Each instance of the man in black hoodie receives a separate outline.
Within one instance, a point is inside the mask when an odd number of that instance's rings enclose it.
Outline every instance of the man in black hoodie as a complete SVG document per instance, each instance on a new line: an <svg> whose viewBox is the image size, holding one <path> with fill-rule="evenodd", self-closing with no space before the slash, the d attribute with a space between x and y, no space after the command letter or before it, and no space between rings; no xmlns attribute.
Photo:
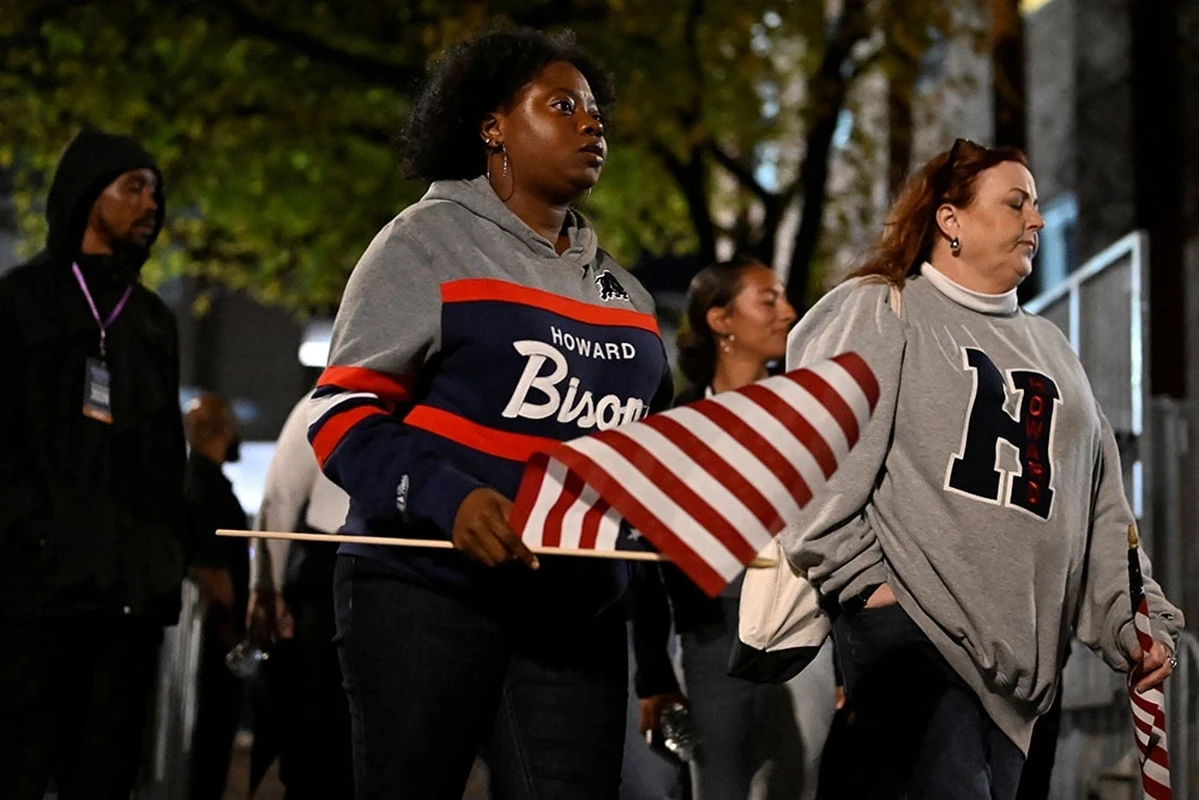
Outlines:
<svg viewBox="0 0 1199 800"><path fill-rule="evenodd" d="M60 161L46 201L49 230L46 250L0 278L0 577L0 775L4 797L40 799L51 775L56 779L60 797L127 797L136 778L162 627L178 621L181 582L190 545L183 491L185 452L178 396L179 372L175 319L161 300L139 283L138 274L163 223L164 201L161 176L152 158L132 140L87 128L70 143Z"/></svg>

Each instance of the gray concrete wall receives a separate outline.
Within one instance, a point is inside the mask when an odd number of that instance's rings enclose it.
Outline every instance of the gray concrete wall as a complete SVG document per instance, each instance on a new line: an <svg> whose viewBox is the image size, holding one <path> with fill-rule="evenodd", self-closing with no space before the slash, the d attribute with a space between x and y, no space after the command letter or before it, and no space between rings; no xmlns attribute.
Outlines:
<svg viewBox="0 0 1199 800"><path fill-rule="evenodd" d="M1187 349L1188 397L1199 398L1199 2L1182 2L1179 28L1184 40L1184 49L1182 85L1183 122L1184 140L1187 144L1184 162L1180 166L1186 176L1184 195L1184 224L1187 238L1184 253L1184 272L1188 297L1187 311L1188 333Z"/></svg>
<svg viewBox="0 0 1199 800"><path fill-rule="evenodd" d="M1126 0L1089 0L1077 4L1073 18L1076 29L1075 95L1071 104L1076 118L1075 137L1076 180L1075 188L1080 210L1079 242L1081 259L1087 259L1130 230L1135 225L1134 196L1135 187L1131 58L1131 21Z"/></svg>
<svg viewBox="0 0 1199 800"><path fill-rule="evenodd" d="M1066 192L1074 192L1079 204L1078 259L1081 263L1133 228L1135 221L1134 194L1135 186L1130 17L1126 0L1053 0L1026 18L1026 41L1029 112L1029 155L1043 204Z"/></svg>
<svg viewBox="0 0 1199 800"><path fill-rule="evenodd" d="M1026 72L1028 88L1028 154L1043 203L1075 188L1078 183L1074 142L1076 123L1074 110L1076 42L1073 20L1078 0L1054 0L1026 18L1025 25L1026 47Z"/></svg>

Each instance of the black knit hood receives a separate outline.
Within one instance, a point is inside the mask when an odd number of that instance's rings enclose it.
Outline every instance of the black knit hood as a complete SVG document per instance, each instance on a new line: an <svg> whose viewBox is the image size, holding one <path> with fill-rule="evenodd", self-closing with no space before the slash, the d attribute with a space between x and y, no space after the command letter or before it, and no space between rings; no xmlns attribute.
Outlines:
<svg viewBox="0 0 1199 800"><path fill-rule="evenodd" d="M88 126L69 143L60 160L48 195L46 213L49 226L46 248L59 259L74 259L78 256L89 215L96 200L108 184L121 175L135 169L148 168L156 174L158 181L155 197L157 204L155 228L145 248L133 248L138 252L122 253L122 258L136 260L138 269L148 256L148 247L157 237L162 227L165 213L165 202L161 173L151 155L130 137L107 133Z"/></svg>

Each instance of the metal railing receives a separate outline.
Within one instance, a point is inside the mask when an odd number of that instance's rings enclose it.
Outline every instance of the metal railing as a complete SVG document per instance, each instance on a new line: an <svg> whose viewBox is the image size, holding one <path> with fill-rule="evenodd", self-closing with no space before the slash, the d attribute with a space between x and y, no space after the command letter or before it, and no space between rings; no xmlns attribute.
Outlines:
<svg viewBox="0 0 1199 800"><path fill-rule="evenodd" d="M1177 650L1178 666L1167 683L1166 696L1168 731L1171 762L1171 774L1174 797L1180 800L1193 800L1199 797L1199 724L1195 714L1199 708L1199 639L1189 632L1184 632L1180 637Z"/></svg>
<svg viewBox="0 0 1199 800"><path fill-rule="evenodd" d="M202 635L203 605L197 585L189 579L182 582L182 606L178 624L165 629L159 660L159 671L147 755L135 797L139 800L171 800L187 796L190 790L190 766L192 739L198 707L197 684Z"/></svg>
<svg viewBox="0 0 1199 800"><path fill-rule="evenodd" d="M1147 324L1148 236L1139 231L1126 235L1083 265L1062 283L1026 304L1024 308L1053 322L1064 332L1090 377L1092 388L1118 439L1129 502L1140 523L1145 546L1155 563L1154 575L1170 598L1181 604L1188 597L1184 535L1191 504L1198 507L1193 490L1199 471L1188 470L1187 432L1199 417L1192 409L1148 395L1149 344ZM1122 679L1097 658L1077 646L1063 677L1063 719L1053 797L1115 798L1141 798L1128 703ZM1166 702L1174 797L1180 800L1199 800L1199 640L1185 631L1179 641L1177 670L1167 685Z"/></svg>

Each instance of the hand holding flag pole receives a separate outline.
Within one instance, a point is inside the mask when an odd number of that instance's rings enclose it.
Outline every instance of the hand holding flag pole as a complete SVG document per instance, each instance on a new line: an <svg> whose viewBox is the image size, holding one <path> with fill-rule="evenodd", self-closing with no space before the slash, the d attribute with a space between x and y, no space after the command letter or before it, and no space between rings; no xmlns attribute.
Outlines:
<svg viewBox="0 0 1199 800"><path fill-rule="evenodd" d="M880 386L867 361L852 351L615 428L566 442L532 458L513 505L511 524L529 546L612 549L620 541L622 521L639 531L708 594L714 596L769 546L785 524L799 520L802 509L816 499L865 430L880 397Z"/></svg>
<svg viewBox="0 0 1199 800"><path fill-rule="evenodd" d="M1138 680L1143 677L1138 664L1134 664L1127 677L1127 686L1133 719L1134 733L1140 759L1144 800L1172 800L1164 707L1164 694L1159 684L1141 692L1137 690ZM1139 541L1135 524L1130 524L1128 530L1128 572L1133 620L1142 659L1149 654L1155 644L1152 634L1148 607L1139 557Z"/></svg>

